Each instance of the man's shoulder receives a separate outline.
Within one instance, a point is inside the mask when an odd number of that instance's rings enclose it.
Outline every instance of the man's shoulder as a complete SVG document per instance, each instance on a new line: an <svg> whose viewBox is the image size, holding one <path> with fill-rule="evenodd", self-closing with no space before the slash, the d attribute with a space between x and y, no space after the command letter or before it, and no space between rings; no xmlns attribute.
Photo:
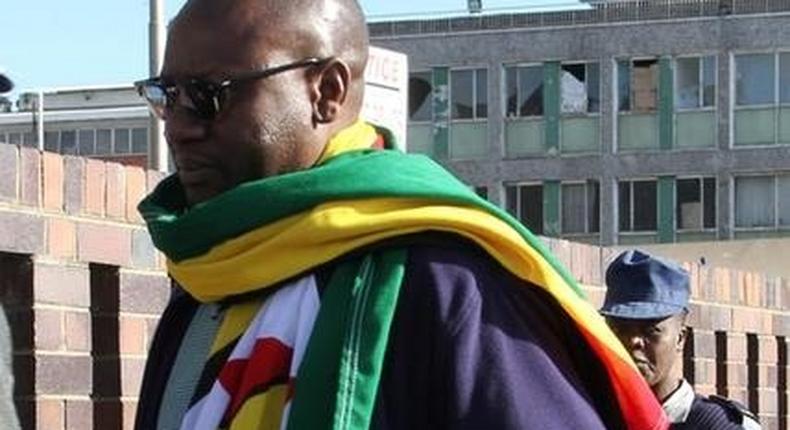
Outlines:
<svg viewBox="0 0 790 430"><path fill-rule="evenodd" d="M710 424L711 426L698 428L742 428L748 430L755 430L761 428L759 424L758 419L746 406L735 400L730 399L717 395L705 396L698 395L695 399L688 420L689 423L704 424Z"/></svg>

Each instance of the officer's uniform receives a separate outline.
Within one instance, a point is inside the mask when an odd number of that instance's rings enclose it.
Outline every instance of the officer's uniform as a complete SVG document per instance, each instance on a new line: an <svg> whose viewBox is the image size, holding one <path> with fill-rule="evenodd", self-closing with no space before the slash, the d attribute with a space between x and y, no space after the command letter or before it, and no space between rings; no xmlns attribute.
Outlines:
<svg viewBox="0 0 790 430"><path fill-rule="evenodd" d="M681 267L676 264L647 254L637 250L631 250L620 254L607 270L606 279L607 289L604 305L599 312L605 316L620 319L641 320L665 318L688 310L688 303L690 290L688 273ZM677 389L668 396L661 405L670 419L672 429L759 430L760 426L756 416L740 403L718 396L707 397L695 394L691 385L684 378Z"/></svg>

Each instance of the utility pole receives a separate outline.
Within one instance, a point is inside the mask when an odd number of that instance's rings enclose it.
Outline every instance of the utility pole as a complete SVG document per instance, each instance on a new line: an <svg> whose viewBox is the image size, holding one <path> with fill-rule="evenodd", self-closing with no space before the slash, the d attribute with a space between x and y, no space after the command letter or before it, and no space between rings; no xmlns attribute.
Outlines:
<svg viewBox="0 0 790 430"><path fill-rule="evenodd" d="M166 35L164 21L164 0L150 0L149 45L149 70L150 76L157 76L160 72L163 62L165 41ZM165 172L169 171L169 153L165 142L162 122L151 113L150 119L148 155L148 165L149 169Z"/></svg>

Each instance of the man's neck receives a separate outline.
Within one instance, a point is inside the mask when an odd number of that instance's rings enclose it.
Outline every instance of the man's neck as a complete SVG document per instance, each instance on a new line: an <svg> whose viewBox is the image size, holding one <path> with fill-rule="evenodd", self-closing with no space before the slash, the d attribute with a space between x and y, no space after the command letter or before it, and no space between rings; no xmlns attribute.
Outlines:
<svg viewBox="0 0 790 430"><path fill-rule="evenodd" d="M668 378L667 382L660 383L653 387L653 391L657 399L662 403L666 401L671 395L681 387L684 378ZM675 382L668 382L673 381Z"/></svg>

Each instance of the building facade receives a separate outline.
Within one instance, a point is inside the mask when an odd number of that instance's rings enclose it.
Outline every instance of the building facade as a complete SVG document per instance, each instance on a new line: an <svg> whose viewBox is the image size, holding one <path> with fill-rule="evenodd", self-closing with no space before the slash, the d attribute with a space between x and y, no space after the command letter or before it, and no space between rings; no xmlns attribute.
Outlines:
<svg viewBox="0 0 790 430"><path fill-rule="evenodd" d="M536 233L604 245L618 245L783 237L790 233L790 3L783 1L655 0L594 3L589 10L542 13L514 13L371 23L372 42L409 55L411 108L408 149L435 157L492 201L512 212Z"/></svg>

